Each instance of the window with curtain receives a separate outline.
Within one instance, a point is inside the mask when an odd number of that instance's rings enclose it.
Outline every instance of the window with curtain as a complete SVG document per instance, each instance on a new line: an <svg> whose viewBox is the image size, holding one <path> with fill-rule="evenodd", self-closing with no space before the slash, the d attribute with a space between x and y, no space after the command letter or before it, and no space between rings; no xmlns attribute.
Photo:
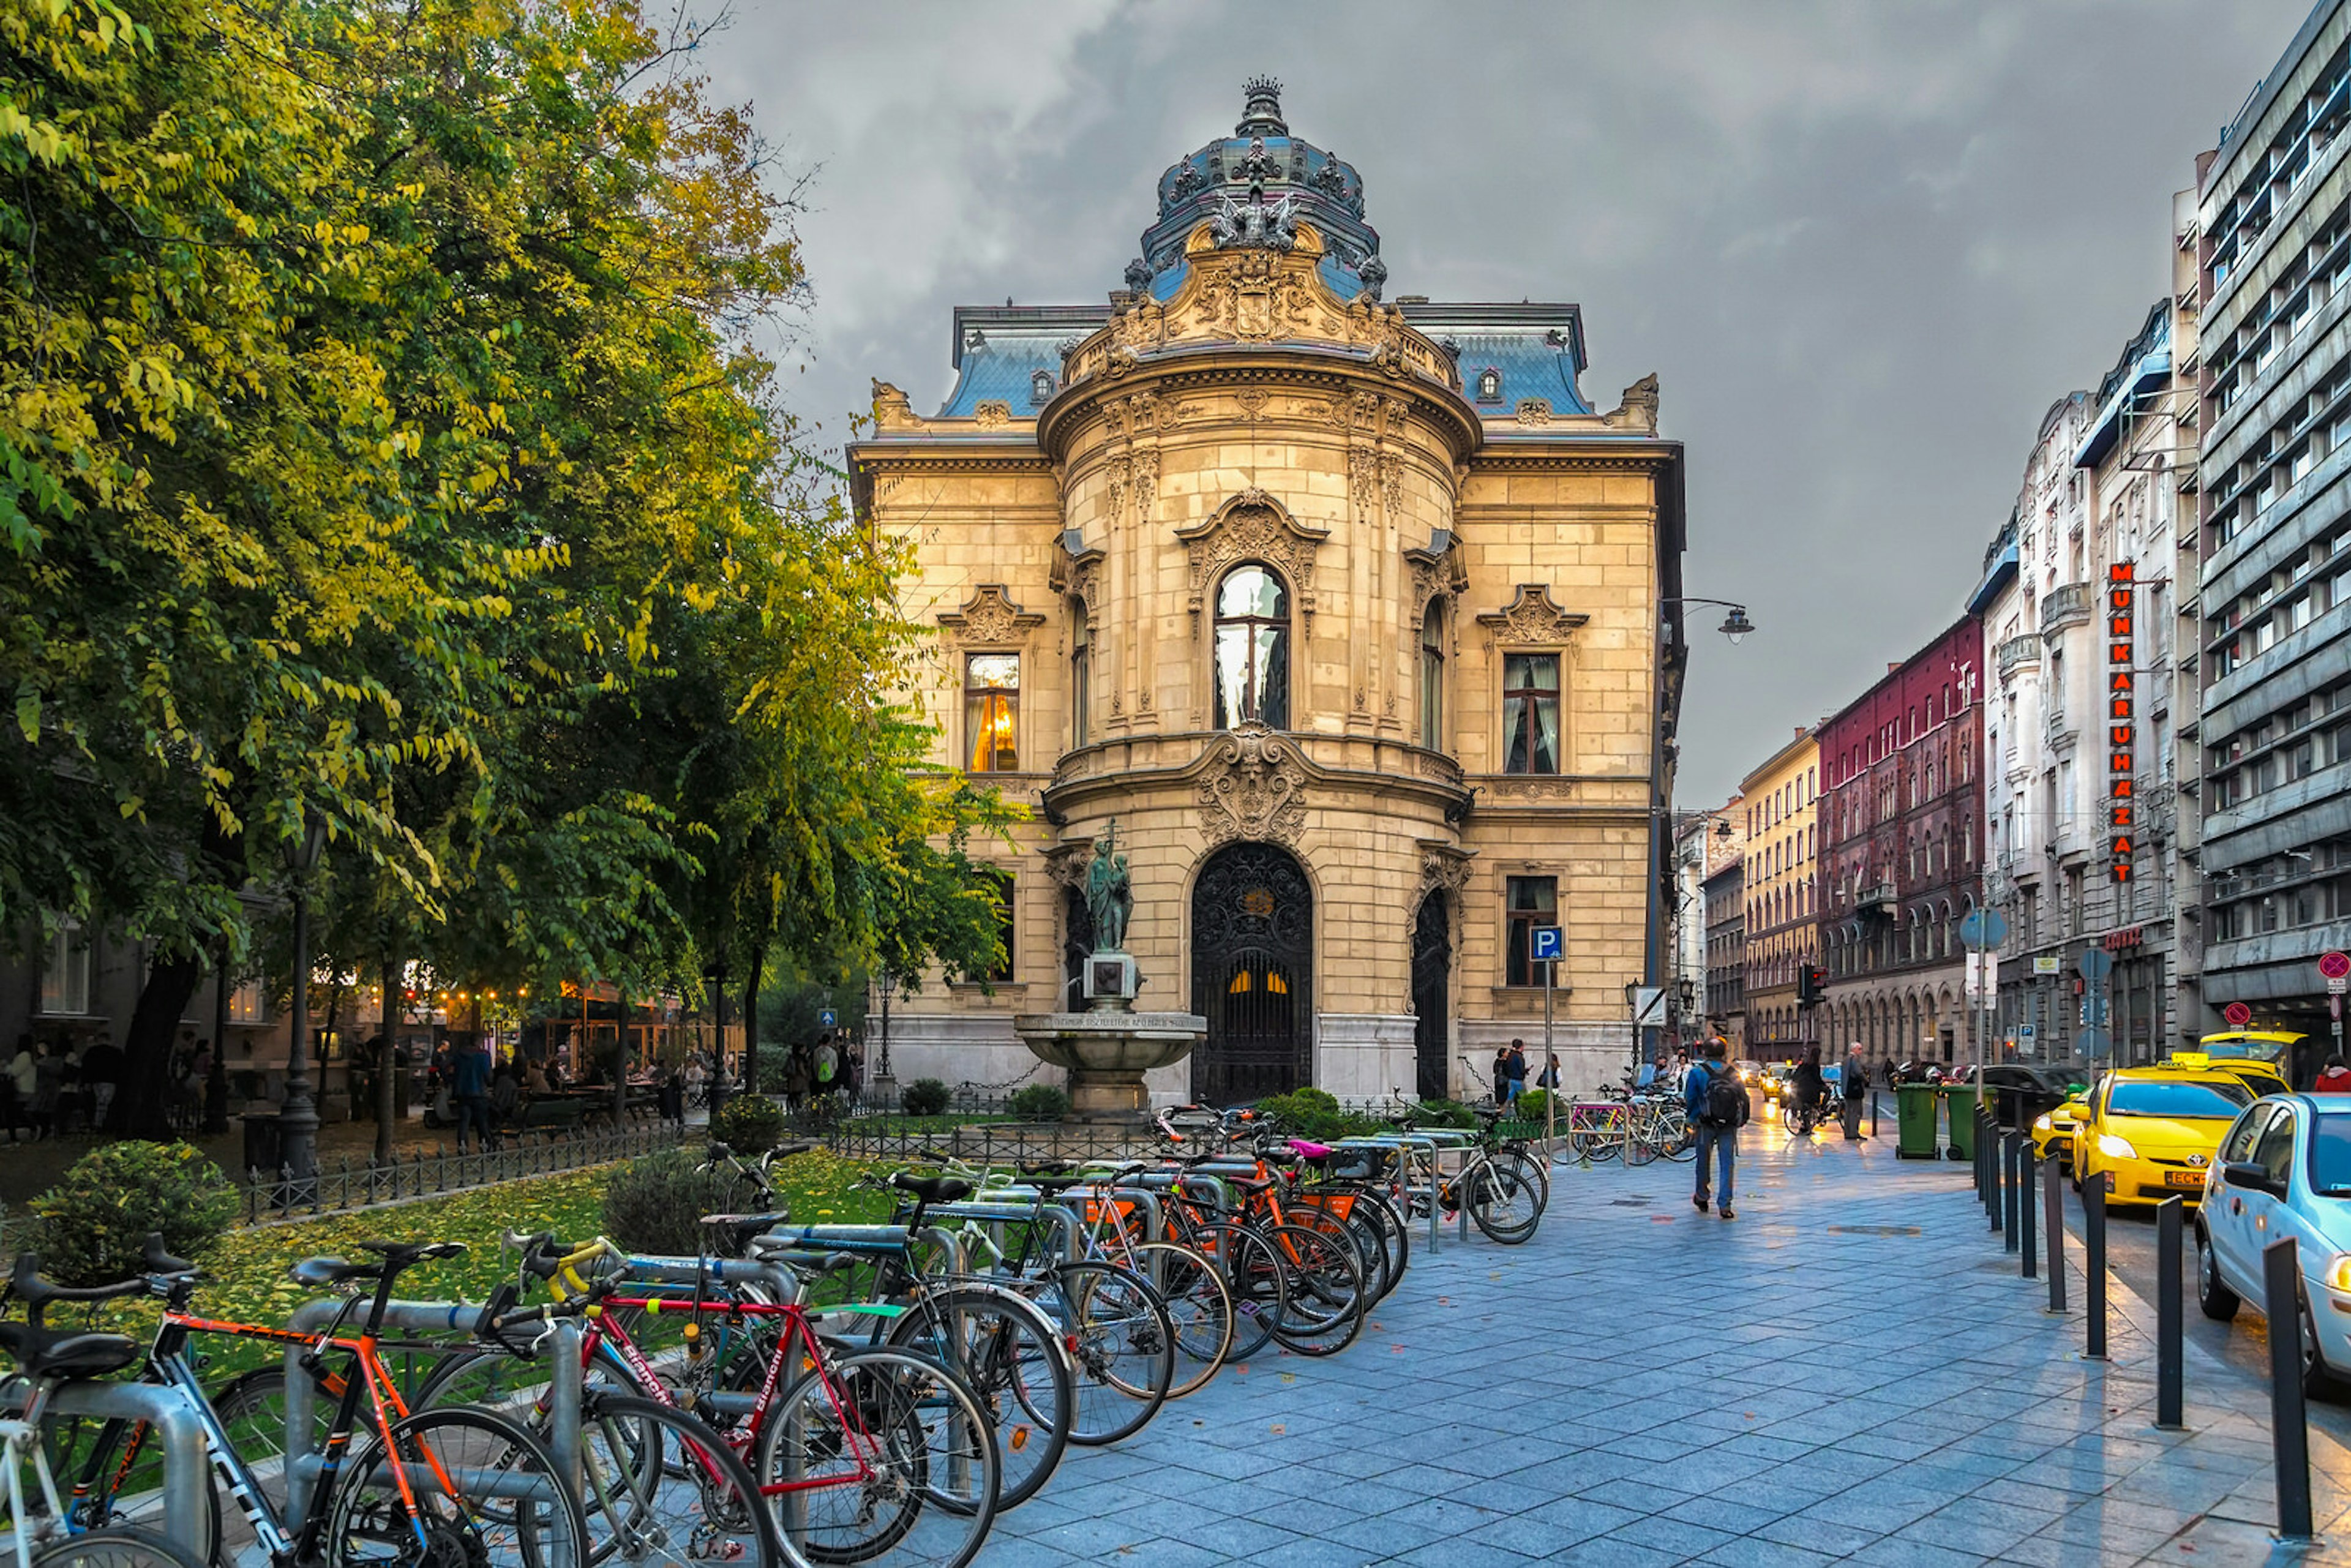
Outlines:
<svg viewBox="0 0 2351 1568"><path fill-rule="evenodd" d="M1505 655L1503 699L1506 772L1520 774L1555 774L1561 771L1559 750L1560 699L1560 659L1557 653L1510 654Z"/></svg>
<svg viewBox="0 0 2351 1568"><path fill-rule="evenodd" d="M1249 563L1235 569L1223 579L1217 592L1215 632L1215 723L1219 729L1251 719L1278 729L1289 727L1289 605L1287 591L1280 579L1263 566Z"/></svg>
<svg viewBox="0 0 2351 1568"><path fill-rule="evenodd" d="M1071 748L1086 747L1090 740L1091 664L1090 631L1086 607L1082 601L1073 601L1071 604L1072 623L1071 662Z"/></svg>
<svg viewBox="0 0 2351 1568"><path fill-rule="evenodd" d="M89 1013L91 956L89 945L78 922L62 921L47 947L41 968L40 1012L47 1015L76 1016Z"/></svg>
<svg viewBox="0 0 2351 1568"><path fill-rule="evenodd" d="M1506 879L1507 959L1506 984L1516 988L1541 985L1541 970L1531 958L1534 928L1557 924L1556 878L1550 876L1513 876Z"/></svg>
<svg viewBox="0 0 2351 1568"><path fill-rule="evenodd" d="M1018 727L1019 655L1005 653L967 654L966 690L967 737L967 771L977 773L1018 770L1019 764Z"/></svg>
<svg viewBox="0 0 2351 1568"><path fill-rule="evenodd" d="M1009 983L1015 977L1015 960L1014 879L1009 873L991 869L984 869L979 873L980 880L988 886L1001 956L998 961L983 970L966 973L966 980Z"/></svg>
<svg viewBox="0 0 2351 1568"><path fill-rule="evenodd" d="M1444 685L1443 616L1442 602L1432 601L1426 610L1421 636L1420 663L1420 718L1421 744L1431 750L1444 750L1443 727Z"/></svg>

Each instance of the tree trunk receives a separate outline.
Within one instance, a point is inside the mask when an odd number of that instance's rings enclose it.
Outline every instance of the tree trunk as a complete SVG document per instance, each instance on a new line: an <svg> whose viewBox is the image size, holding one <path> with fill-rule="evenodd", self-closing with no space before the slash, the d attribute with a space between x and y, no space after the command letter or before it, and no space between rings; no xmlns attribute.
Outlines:
<svg viewBox="0 0 2351 1568"><path fill-rule="evenodd" d="M611 1092L612 1101L611 1125L616 1134L622 1129L625 1118L629 1057L628 1044L629 1026L629 1000L624 986L615 988L618 999L616 1045L613 1061Z"/></svg>
<svg viewBox="0 0 2351 1568"><path fill-rule="evenodd" d="M398 1022L405 1014L404 979L405 959L396 954L397 939L387 941L381 966L383 993L381 1041L377 1054L374 1161L378 1168L388 1165L392 1155L393 1127L396 1115L396 1099Z"/></svg>
<svg viewBox="0 0 2351 1568"><path fill-rule="evenodd" d="M121 1081L113 1102L108 1130L122 1135L157 1139L170 1139L168 1065L176 1029L201 979L205 962L198 953L192 952L151 965L131 1017L123 1047L124 1065Z"/></svg>
<svg viewBox="0 0 2351 1568"><path fill-rule="evenodd" d="M216 1135L227 1132L225 1055L230 1001L230 940L225 933L216 945L217 957L214 966L215 990L211 1063L205 1088L204 1130L206 1134Z"/></svg>
<svg viewBox="0 0 2351 1568"><path fill-rule="evenodd" d="M759 1093L758 1052L758 1025L757 1000L761 980L764 956L755 952L750 964L750 974L745 988L743 999L746 1048L743 1063L742 1092Z"/></svg>

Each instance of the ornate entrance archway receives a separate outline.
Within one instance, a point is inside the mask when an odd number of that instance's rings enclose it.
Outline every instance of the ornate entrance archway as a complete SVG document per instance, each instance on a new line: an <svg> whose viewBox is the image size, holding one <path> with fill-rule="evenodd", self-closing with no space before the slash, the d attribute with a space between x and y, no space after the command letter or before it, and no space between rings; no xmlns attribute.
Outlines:
<svg viewBox="0 0 2351 1568"><path fill-rule="evenodd" d="M1448 919L1443 893L1433 892L1424 899L1416 921L1412 955L1412 997L1416 1020L1416 1092L1423 1102L1448 1097L1449 977L1452 953Z"/></svg>
<svg viewBox="0 0 2351 1568"><path fill-rule="evenodd" d="M1241 842L1218 850L1203 866L1192 897L1193 1010L1208 1019L1207 1040L1193 1053L1193 1097L1206 1104L1227 1105L1290 1092L1311 1082L1312 922L1312 893L1301 867L1289 853L1269 843Z"/></svg>

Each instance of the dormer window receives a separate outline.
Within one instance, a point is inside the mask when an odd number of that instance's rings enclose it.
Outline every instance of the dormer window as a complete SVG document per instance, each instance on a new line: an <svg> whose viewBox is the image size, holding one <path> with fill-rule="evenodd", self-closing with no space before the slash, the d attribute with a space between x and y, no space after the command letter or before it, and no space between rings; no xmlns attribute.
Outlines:
<svg viewBox="0 0 2351 1568"><path fill-rule="evenodd" d="M1050 401L1056 389L1055 378L1049 371L1040 369L1034 372L1031 379L1031 392L1032 402L1040 406Z"/></svg>
<svg viewBox="0 0 2351 1568"><path fill-rule="evenodd" d="M1501 379L1498 370L1489 367L1479 373L1476 383L1476 397L1479 402L1499 402L1501 395Z"/></svg>

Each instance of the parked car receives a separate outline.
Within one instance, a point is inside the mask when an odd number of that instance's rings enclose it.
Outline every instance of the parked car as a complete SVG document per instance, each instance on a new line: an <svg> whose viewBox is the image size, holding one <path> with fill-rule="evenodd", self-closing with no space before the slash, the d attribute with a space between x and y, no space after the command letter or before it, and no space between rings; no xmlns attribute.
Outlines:
<svg viewBox="0 0 2351 1568"><path fill-rule="evenodd" d="M2086 1090L2064 1100L2036 1118L2030 1125L2028 1134L2036 1159L2044 1158L2052 1153L2060 1155L2069 1174L2073 1172L2074 1144L2080 1122L2087 1113L2087 1093Z"/></svg>
<svg viewBox="0 0 2351 1568"><path fill-rule="evenodd" d="M2076 1186L2092 1180L2105 1181L2109 1205L2154 1203L2175 1195L2197 1203L2203 1197L2206 1176L2225 1134L2254 1096L2240 1081L2225 1073L2128 1067L2105 1073L2089 1092L2076 1134L2072 1164Z"/></svg>
<svg viewBox="0 0 2351 1568"><path fill-rule="evenodd" d="M2311 1393L2325 1393L2339 1375L2351 1375L2351 1100L2284 1092L2262 1098L2241 1113L2222 1137L2195 1224L2197 1293L2203 1313L2219 1322L2231 1320L2246 1299L2259 1306L2264 1295L2262 1248L2287 1236L2296 1240L2300 1270L2304 1385Z"/></svg>

